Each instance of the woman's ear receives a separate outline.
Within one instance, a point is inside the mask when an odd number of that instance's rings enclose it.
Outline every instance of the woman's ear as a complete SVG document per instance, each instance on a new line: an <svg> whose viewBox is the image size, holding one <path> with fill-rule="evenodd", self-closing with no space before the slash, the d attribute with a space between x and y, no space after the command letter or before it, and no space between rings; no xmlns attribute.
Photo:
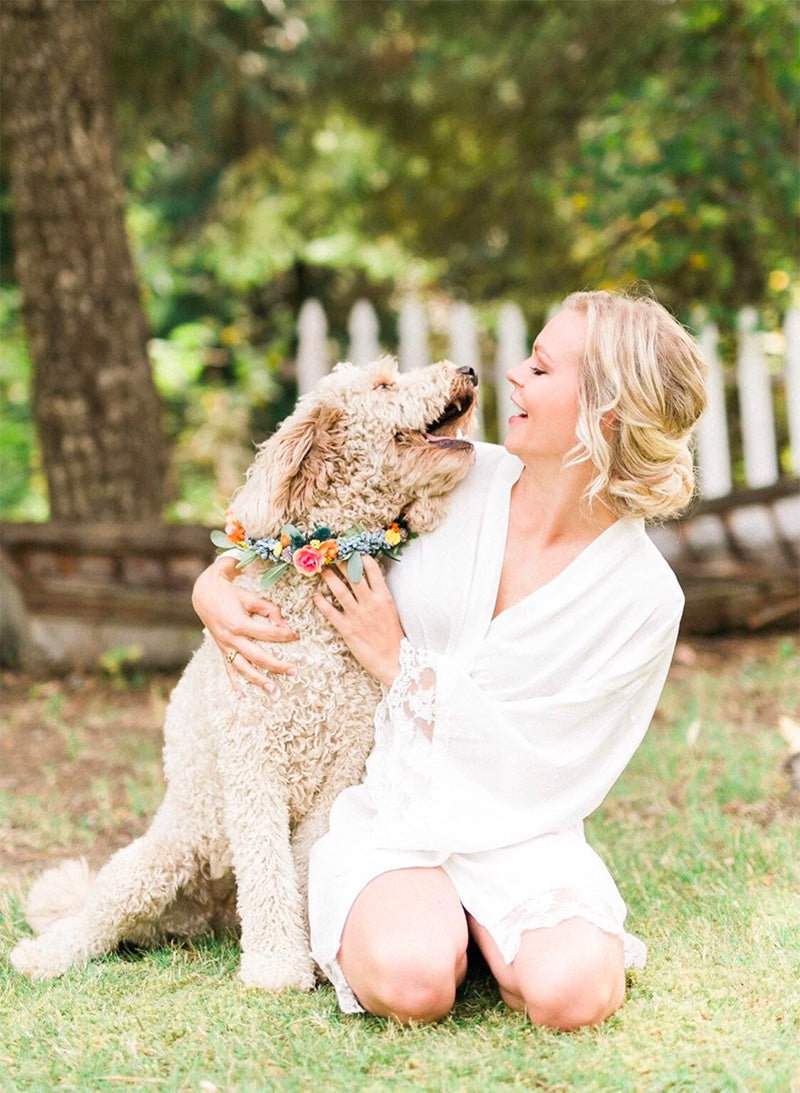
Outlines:
<svg viewBox="0 0 800 1093"><path fill-rule="evenodd" d="M600 425L602 433L607 442L609 441L617 429L618 423L618 418L617 413L613 410L609 410L603 414L600 420Z"/></svg>

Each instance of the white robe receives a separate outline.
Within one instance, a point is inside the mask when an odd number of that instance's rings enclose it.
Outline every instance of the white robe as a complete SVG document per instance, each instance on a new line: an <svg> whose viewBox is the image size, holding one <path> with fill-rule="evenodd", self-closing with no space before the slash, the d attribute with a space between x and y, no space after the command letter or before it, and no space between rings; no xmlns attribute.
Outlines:
<svg viewBox="0 0 800 1093"><path fill-rule="evenodd" d="M514 959L522 932L578 915L623 938L627 966L644 964L644 945L624 932L625 906L606 868L585 843L582 821L601 803L642 740L657 704L674 650L684 597L675 577L637 519L620 519L587 546L560 574L493 619L507 536L511 489L522 471L521 462L500 447L476 444L476 464L456 490L447 519L437 530L410 543L387 577L406 635L401 647L401 671L377 709L375 742L362 783L341 793L331 811L330 832L313 847L310 866L309 903L314 957L335 985L344 1012L360 1009L336 961L344 921L360 889L383 870L415 866L441 866L452 880L466 909L489 929L508 963Z"/></svg>
<svg viewBox="0 0 800 1093"><path fill-rule="evenodd" d="M592 542L556 577L492 619L503 560L511 491L522 465L502 448L478 443L475 466L456 492L448 518L436 531L413 542L388 577L408 641L403 642L401 671L377 712L375 744L363 783L339 796L333 816L342 821L351 806L358 810L359 843L387 848L471 852L505 846L577 824L598 807L638 747L652 718L672 657L684 600L675 576L648 537L641 519L620 519Z"/></svg>

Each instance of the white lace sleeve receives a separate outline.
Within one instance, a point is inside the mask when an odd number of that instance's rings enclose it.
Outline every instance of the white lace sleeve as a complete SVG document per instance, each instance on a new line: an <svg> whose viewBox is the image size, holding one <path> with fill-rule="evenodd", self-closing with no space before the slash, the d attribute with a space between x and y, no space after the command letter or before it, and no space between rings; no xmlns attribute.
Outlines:
<svg viewBox="0 0 800 1093"><path fill-rule="evenodd" d="M431 743L436 732L438 744L440 710L437 701L436 656L428 651L417 649L405 638L400 646L400 670L390 689L385 693L375 713L375 746L367 765L367 782L374 807L385 813L403 810L431 785Z"/></svg>
<svg viewBox="0 0 800 1093"><path fill-rule="evenodd" d="M377 719L382 720L383 726L401 730L409 738L417 732L421 732L430 740L433 734L436 709L436 674L431 654L415 648L404 638L400 647L400 670L391 687L386 693L378 709Z"/></svg>

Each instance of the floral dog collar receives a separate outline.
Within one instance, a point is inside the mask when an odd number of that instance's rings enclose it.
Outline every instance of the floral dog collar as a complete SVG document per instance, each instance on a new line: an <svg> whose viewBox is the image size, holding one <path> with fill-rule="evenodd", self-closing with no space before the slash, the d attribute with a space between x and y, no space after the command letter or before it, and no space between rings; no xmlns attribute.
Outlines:
<svg viewBox="0 0 800 1093"><path fill-rule="evenodd" d="M323 566L338 562L346 562L348 578L354 582L360 581L363 572L362 555L378 556L383 555L397 561L404 544L417 536L400 519L383 529L368 531L357 525L340 535L335 535L326 527L318 527L308 536L304 536L294 525L286 524L277 536L252 539L231 512L227 512L224 532L212 531L211 539L224 556L236 557L239 569L257 559L271 567L261 578L261 588L269 588L291 565L302 575L310 576L318 573Z"/></svg>

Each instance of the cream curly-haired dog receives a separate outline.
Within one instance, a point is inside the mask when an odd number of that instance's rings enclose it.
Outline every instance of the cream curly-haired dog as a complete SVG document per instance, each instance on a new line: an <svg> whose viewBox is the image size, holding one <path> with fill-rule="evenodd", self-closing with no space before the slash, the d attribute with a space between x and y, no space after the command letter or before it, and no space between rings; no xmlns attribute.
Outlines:
<svg viewBox="0 0 800 1093"><path fill-rule="evenodd" d="M219 649L207 635L172 694L165 721L164 763L167 791L147 833L114 855L92 882L84 862L68 862L42 875L31 890L27 915L38 936L20 941L9 958L16 969L34 978L54 978L76 964L109 952L123 940L146 946L169 935L193 935L240 919L242 955L239 976L248 985L272 990L313 987L314 969L308 946L305 904L307 861L312 843L327 830L329 809L338 792L359 780L372 742L373 715L381 687L363 671L311 601L318 580L289 566L268 592L300 639L291 649L297 675L279 677L272 695L248 683L244 697L235 698ZM274 536L288 521L307 535L320 526L340 535L357 523L365 529L381 529L402 517L412 532L430 531L444 516L448 496L472 463L472 445L460 436L475 403L475 373L445 362L402 375L390 359L362 368L341 364L311 392L260 450L231 508L251 538ZM264 562L247 564L238 581L257 591Z"/></svg>

